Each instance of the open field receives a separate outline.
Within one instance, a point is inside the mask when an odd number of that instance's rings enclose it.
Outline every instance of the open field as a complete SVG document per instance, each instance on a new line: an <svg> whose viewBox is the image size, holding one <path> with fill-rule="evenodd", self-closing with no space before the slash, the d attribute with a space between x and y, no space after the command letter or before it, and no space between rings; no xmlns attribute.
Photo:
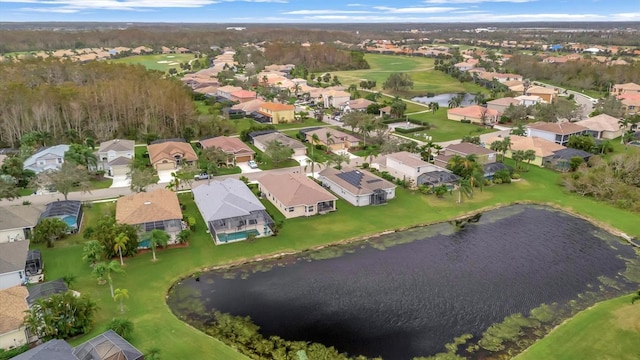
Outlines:
<svg viewBox="0 0 640 360"><path fill-rule="evenodd" d="M631 360L640 358L640 348L638 344L638 337L640 333L640 304L631 304L632 294L599 303L595 306L582 312L558 327L547 337L537 342L526 351L515 359L522 360L535 360L544 359L548 360L561 359L604 359Z"/></svg>
<svg viewBox="0 0 640 360"><path fill-rule="evenodd" d="M331 75L337 76L343 85L347 86L351 84L359 84L361 80L375 80L377 83L375 90L382 91L382 85L391 73L397 72L401 72L409 74L414 82L414 86L412 90L396 94L407 97L423 95L430 93L440 94L445 93L470 92L470 93L487 92L487 90L472 83L461 83L446 74L434 70L434 59L422 57L417 57L390 55L366 54L365 58L370 65L370 69L346 71L331 72Z"/></svg>
<svg viewBox="0 0 640 360"><path fill-rule="evenodd" d="M98 302L100 309L97 315L95 329L88 334L72 341L80 343L104 330L105 324L113 317L123 316L134 322L135 329L132 343L144 351L156 346L162 350L162 358L195 358L205 353L216 359L245 359L230 348L181 322L168 309L164 298L170 286L181 277L187 276L205 267L227 264L251 258L292 251L298 251L334 242L375 234L386 230L442 221L484 208L516 202L529 201L554 204L592 218L606 225L636 236L640 235L640 226L637 214L630 213L590 199L566 193L558 184L560 175L549 170L532 167L530 171L523 174L523 180L509 185L499 185L486 188L461 204L455 202L457 196L446 196L441 199L412 192L399 188L395 199L385 206L356 208L339 199L337 212L321 216L287 220L279 236L253 241L214 246L209 234L205 234L203 222L189 194L180 195L181 202L186 205L185 214L197 218L196 230L188 247L158 251L159 262L151 262L151 253L146 253L125 260L126 274L115 274L114 287L129 289L130 299L126 302L127 312L121 315L115 302L110 298L108 286L98 286L87 265L81 262L83 240L79 234L59 243L52 249L42 248L47 279L52 280L71 273L78 277L72 288L89 295ZM113 203L107 202L87 210L84 227L91 226L99 216L113 212ZM526 359L543 359L544 357L529 357ZM602 327L593 333L602 334ZM636 329L636 337L640 332Z"/></svg>
<svg viewBox="0 0 640 360"><path fill-rule="evenodd" d="M176 70L181 71L179 63L187 62L195 57L193 54L158 54L154 55L139 55L110 60L110 61L115 63L136 64L142 65L150 70L158 70L166 72L171 68L175 68Z"/></svg>

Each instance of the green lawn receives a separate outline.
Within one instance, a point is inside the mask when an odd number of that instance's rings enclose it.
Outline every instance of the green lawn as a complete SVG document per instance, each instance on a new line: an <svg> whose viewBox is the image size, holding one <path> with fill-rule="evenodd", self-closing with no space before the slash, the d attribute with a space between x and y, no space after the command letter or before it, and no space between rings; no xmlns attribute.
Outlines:
<svg viewBox="0 0 640 360"><path fill-rule="evenodd" d="M108 188L112 185L113 181L113 179L109 178L104 178L100 180L91 180L91 189L103 189Z"/></svg>
<svg viewBox="0 0 640 360"><path fill-rule="evenodd" d="M457 121L447 120L447 108L441 108L434 113L428 112L408 116L412 119L428 122L431 126L431 129L420 132L432 137L432 141L437 142L447 141L462 138L463 136L470 135L474 136L493 131L492 129L485 128L481 126L473 124L465 124ZM415 137L419 140L424 141L424 138ZM411 134L401 134L403 135L411 137Z"/></svg>
<svg viewBox="0 0 640 360"><path fill-rule="evenodd" d="M378 86L373 90L382 91L382 86L390 74L394 72L402 72L410 75L414 83L413 89L405 92L398 93L399 96L410 97L424 95L428 93L433 93L480 92L487 92L487 90L474 84L468 83L462 84L448 75L433 69L434 65L434 59L422 57L370 54L365 54L365 59L370 64L370 69L331 72L332 76L337 76L342 84L346 86L353 84L357 85L363 80L375 80Z"/></svg>
<svg viewBox="0 0 640 360"><path fill-rule="evenodd" d="M181 70L179 63L185 63L194 58L194 54L157 54L153 55L139 55L110 60L110 61L114 63L137 64L142 65L150 70L158 70L166 72L171 68L175 68L179 73Z"/></svg>
<svg viewBox="0 0 640 360"><path fill-rule="evenodd" d="M601 359L631 360L640 358L639 338L640 334L640 304L630 304L631 295L602 302L593 307L580 313L565 323L556 328L550 335L536 343L523 353L515 358L519 360L547 360L560 359L564 360Z"/></svg>

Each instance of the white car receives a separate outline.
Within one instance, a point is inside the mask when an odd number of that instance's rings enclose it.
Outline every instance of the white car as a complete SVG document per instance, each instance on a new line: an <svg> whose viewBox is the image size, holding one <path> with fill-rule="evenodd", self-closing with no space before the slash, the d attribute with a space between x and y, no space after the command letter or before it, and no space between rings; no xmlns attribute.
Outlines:
<svg viewBox="0 0 640 360"><path fill-rule="evenodd" d="M253 160L249 160L251 161L248 161L248 166L252 169L257 169L258 167L257 163Z"/></svg>

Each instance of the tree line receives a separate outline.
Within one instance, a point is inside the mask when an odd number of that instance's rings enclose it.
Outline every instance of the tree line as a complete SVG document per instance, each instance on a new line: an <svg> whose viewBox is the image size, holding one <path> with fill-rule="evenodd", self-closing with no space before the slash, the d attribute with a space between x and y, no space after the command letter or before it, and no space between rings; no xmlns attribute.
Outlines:
<svg viewBox="0 0 640 360"><path fill-rule="evenodd" d="M5 146L17 146L24 135L32 131L44 133L51 139L51 143L61 142L72 134L104 140L119 136L136 139L149 132L164 136L176 135L183 126L195 125L194 107L189 90L178 80L165 78L163 73L148 70L141 66L95 62L84 64L67 61L32 59L13 63L0 63L0 96L3 100L0 109L0 143Z"/></svg>
<svg viewBox="0 0 640 360"><path fill-rule="evenodd" d="M275 64L292 64L306 68L309 72L314 72L331 70L338 71L343 70L368 69L369 65L364 58L364 53L359 51L350 51L338 49L333 45L314 43L307 47L304 47L297 43L273 42L265 46L264 56L268 63Z"/></svg>

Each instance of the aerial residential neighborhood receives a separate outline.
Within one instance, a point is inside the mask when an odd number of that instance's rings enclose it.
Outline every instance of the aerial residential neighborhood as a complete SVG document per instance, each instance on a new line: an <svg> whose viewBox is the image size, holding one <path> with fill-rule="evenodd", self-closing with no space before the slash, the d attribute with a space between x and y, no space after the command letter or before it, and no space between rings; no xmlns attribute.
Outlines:
<svg viewBox="0 0 640 360"><path fill-rule="evenodd" d="M0 359L30 360L201 359L540 359L633 358L637 345L640 290L640 182L640 54L638 17L622 17L630 4L588 4L597 15L593 22L569 22L543 7L582 16L578 11L546 0L530 3L551 18L543 19L520 2L410 2L394 4L316 4L294 1L152 4L31 4L32 19L18 0L5 2L15 21L0 23L0 124ZM93 21L108 11L119 15L140 13L129 22ZM487 24L469 14L495 17ZM201 12L226 18L203 19ZM505 8L521 12L515 18Z"/></svg>

